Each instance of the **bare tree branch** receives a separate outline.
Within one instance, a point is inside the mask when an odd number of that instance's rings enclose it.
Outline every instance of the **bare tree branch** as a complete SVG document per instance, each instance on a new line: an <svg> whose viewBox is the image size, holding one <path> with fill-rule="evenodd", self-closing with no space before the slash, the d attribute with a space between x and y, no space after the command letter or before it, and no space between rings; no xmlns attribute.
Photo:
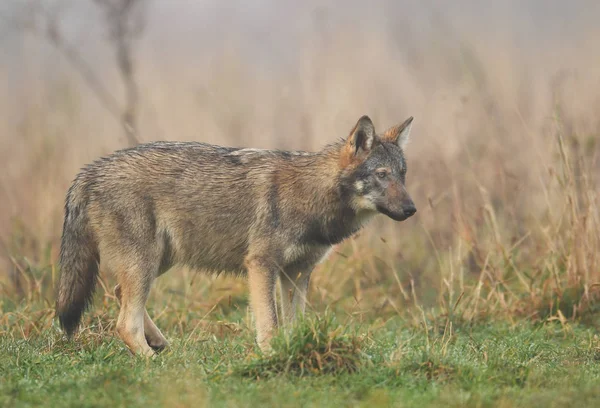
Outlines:
<svg viewBox="0 0 600 408"><path fill-rule="evenodd" d="M139 100L139 94L137 84L135 80L132 44L141 34L143 30L143 6L146 0L94 0L96 4L104 10L106 22L110 30L110 35L116 49L117 64L125 87L125 106L122 116L122 123L130 146L138 143L137 115Z"/></svg>
<svg viewBox="0 0 600 408"><path fill-rule="evenodd" d="M101 103L121 125L124 131L128 145L132 146L139 143L137 121L137 117L139 102L139 92L135 77L133 53L133 45L143 31L143 13L145 0L94 0L104 11L106 23L109 29L110 38L115 48L118 69L125 87L125 105L122 109L118 101L103 84L100 78L82 56L78 50L66 41L61 32L58 15L63 8L55 7L50 11L46 10L38 1L28 3L30 9L28 21L15 21L14 24L46 39L53 45L80 74ZM38 24L35 17L40 15L44 17L43 24Z"/></svg>
<svg viewBox="0 0 600 408"><path fill-rule="evenodd" d="M6 16L0 16L8 28L9 24L13 29L20 29L29 33L35 35L48 41L58 51L64 56L66 61L81 75L84 82L98 99L103 107L120 123L122 114L117 100L106 88L99 77L83 57L79 51L65 40L61 32L59 21L59 8L54 8L50 11L45 9L39 2L32 2L26 5L30 8L28 14L20 18L10 18ZM38 22L34 15L41 15L45 20L41 23Z"/></svg>
<svg viewBox="0 0 600 408"><path fill-rule="evenodd" d="M77 50L65 41L61 33L56 17L47 14L47 38L50 43L54 45L56 49L60 51L69 63L77 70L105 108L119 121L122 113L118 102L114 96L107 90L100 79L91 67Z"/></svg>

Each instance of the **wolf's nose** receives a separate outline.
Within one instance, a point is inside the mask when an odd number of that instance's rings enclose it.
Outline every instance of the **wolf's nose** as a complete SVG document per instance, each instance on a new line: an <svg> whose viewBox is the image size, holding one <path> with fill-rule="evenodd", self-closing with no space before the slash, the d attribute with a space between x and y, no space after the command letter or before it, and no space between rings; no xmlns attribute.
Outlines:
<svg viewBox="0 0 600 408"><path fill-rule="evenodd" d="M415 214L417 211L416 207L413 205L412 205L404 208L403 207L403 211L406 217L409 217Z"/></svg>

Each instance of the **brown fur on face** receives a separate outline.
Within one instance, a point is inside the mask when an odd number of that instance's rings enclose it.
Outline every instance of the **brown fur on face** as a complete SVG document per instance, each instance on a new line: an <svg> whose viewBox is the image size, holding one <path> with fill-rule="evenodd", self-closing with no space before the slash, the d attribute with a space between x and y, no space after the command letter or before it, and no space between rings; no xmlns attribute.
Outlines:
<svg viewBox="0 0 600 408"><path fill-rule="evenodd" d="M364 166L380 157L375 153L383 141L377 136L370 118L362 116L346 140L329 145L319 152L296 152L226 147L190 142L154 142L116 152L89 165L78 174L67 195L60 259L61 273L57 287L57 314L64 329L69 336L77 329L83 311L90 303L98 273L98 264L116 275L121 306L117 327L118 333L133 352L150 355L168 343L146 312L145 305L153 280L175 265L183 265L200 270L248 275L251 303L256 319L257 341L262 350L268 349L271 336L278 324L273 291L278 277L284 290L292 294L282 304L284 320L292 322L296 309L303 311L311 272L332 246L352 235L375 213L374 207L366 211L355 203L368 202L354 186ZM386 160L404 160L388 154Z"/></svg>

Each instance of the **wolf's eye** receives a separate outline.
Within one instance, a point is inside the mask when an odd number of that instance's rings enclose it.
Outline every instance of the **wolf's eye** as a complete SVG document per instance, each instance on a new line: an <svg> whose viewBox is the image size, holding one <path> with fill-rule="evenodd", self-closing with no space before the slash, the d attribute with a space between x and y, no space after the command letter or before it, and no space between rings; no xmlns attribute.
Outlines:
<svg viewBox="0 0 600 408"><path fill-rule="evenodd" d="M377 171L376 174L377 177L381 179L382 179L386 178L387 174L387 171Z"/></svg>

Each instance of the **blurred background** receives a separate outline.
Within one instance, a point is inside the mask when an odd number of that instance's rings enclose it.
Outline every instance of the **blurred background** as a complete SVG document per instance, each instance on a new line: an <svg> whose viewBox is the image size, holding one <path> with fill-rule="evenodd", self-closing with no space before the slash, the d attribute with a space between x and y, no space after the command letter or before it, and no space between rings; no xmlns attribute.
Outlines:
<svg viewBox="0 0 600 408"><path fill-rule="evenodd" d="M416 216L399 225L383 218L343 245L315 272L311 297L313 305L339 305L344 311L380 317L414 307L460 313L466 320L495 315L554 316L573 317L595 310L596 285L600 284L600 226L598 204L600 165L600 3L596 0L569 2L555 0L505 1L315 1L3 0L0 5L0 277L5 298L28 299L37 296L50 306L61 231L65 193L80 167L101 156L136 143L157 140L192 140L235 146L313 150L347 135L359 116L367 113L381 131L414 115L415 119L408 156L407 186L419 210ZM240 280L199 276L175 271L180 280L159 280L158 286L186 296L216 296L208 289L218 284L226 295L203 304L207 310L246 290Z"/></svg>

